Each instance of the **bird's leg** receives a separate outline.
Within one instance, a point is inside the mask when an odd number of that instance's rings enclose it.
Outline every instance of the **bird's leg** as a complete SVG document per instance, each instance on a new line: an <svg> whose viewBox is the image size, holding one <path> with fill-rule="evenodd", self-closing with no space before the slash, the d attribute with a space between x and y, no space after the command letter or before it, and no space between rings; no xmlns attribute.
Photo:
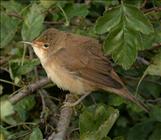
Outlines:
<svg viewBox="0 0 161 140"><path fill-rule="evenodd" d="M63 105L69 107L73 107L77 105L91 93L87 93L83 95L78 99L78 100L73 103L72 103L67 102Z"/></svg>

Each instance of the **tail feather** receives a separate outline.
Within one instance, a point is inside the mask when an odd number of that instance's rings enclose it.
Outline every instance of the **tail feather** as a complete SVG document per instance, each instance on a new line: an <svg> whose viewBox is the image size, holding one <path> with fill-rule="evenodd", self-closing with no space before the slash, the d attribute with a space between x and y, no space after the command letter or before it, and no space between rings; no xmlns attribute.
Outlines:
<svg viewBox="0 0 161 140"><path fill-rule="evenodd" d="M126 92L124 97L128 99L139 106L140 107L146 112L148 113L149 112L149 108L142 102L144 101L142 101L138 98L132 95L131 93L127 92Z"/></svg>
<svg viewBox="0 0 161 140"><path fill-rule="evenodd" d="M124 97L124 98L129 100L136 104L137 105L141 108L146 112L148 113L149 112L149 108L142 102L144 101L142 101L131 94L126 88L118 89L111 89L113 88L110 89L106 87L106 89L104 90L112 92L120 96Z"/></svg>

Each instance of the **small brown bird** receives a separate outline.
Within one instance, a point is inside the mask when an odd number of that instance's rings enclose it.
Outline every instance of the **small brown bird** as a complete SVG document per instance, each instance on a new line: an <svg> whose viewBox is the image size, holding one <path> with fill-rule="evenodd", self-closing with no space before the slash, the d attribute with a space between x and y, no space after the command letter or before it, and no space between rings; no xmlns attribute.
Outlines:
<svg viewBox="0 0 161 140"><path fill-rule="evenodd" d="M65 90L69 90L73 94L83 95L74 105L79 102L93 91L98 90L103 90L111 92L124 97L125 98L130 100L135 103L142 108L147 112L147 109L142 102L137 99L131 94L129 92L119 77L115 72L112 67L108 58L104 56L101 50L101 44L97 40L92 38L74 34L65 32L52 28L51 28L42 33L42 35L32 42L32 44L34 51L40 60L42 65L46 72L49 78L59 87Z"/></svg>

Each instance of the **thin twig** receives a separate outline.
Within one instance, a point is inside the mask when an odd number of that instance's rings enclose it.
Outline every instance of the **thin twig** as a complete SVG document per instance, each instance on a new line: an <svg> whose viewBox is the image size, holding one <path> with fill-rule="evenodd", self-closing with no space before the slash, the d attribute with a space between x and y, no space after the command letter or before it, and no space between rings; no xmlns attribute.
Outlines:
<svg viewBox="0 0 161 140"><path fill-rule="evenodd" d="M143 9L148 1L149 0L144 0L143 4L141 5L141 9Z"/></svg>
<svg viewBox="0 0 161 140"><path fill-rule="evenodd" d="M152 12L160 12L161 11L161 7L154 7L149 9L145 9L142 11L146 14Z"/></svg>
<svg viewBox="0 0 161 140"><path fill-rule="evenodd" d="M49 137L48 140L64 140L66 136L67 130L69 126L73 111L73 109L71 107L67 106L63 106L61 110L59 121L57 124L57 132L53 132ZM70 94L66 95L65 103L66 102L73 103L75 100L74 96Z"/></svg>
<svg viewBox="0 0 161 140"><path fill-rule="evenodd" d="M161 48L161 41L160 43L156 43L155 45L148 49L146 50L150 50L157 49Z"/></svg>
<svg viewBox="0 0 161 140"><path fill-rule="evenodd" d="M55 132L56 125L58 121L58 117L57 116L58 112L57 108L58 108L56 104L51 100L47 92L47 90L46 92L43 88L42 90L41 88L40 93L42 100L42 106L43 104L41 115L40 117L43 127L45 127L44 130L44 134L49 136L49 134L51 134L54 130Z"/></svg>
<svg viewBox="0 0 161 140"><path fill-rule="evenodd" d="M52 101L50 95L49 97L48 93L43 89L41 90L44 97L45 97L46 105L49 109L50 110L50 114L49 115L51 114L53 116L50 116L49 120L50 118L50 124L56 124L56 122L58 122L56 115L57 111L57 107L58 108L56 104Z"/></svg>
<svg viewBox="0 0 161 140"><path fill-rule="evenodd" d="M68 26L69 26L69 20L65 12L61 6L60 4L57 5L58 7L62 12L66 21L65 25Z"/></svg>
<svg viewBox="0 0 161 140"><path fill-rule="evenodd" d="M18 93L16 95L9 97L10 102L14 104L18 102L20 100L27 96L31 95L33 92L42 87L48 84L50 81L48 78L43 78L45 79L40 79L42 80L37 81L34 83L30 85L29 85Z"/></svg>
<svg viewBox="0 0 161 140"><path fill-rule="evenodd" d="M13 13L9 13L6 15L10 16L23 20L23 17L17 13L15 12L11 12Z"/></svg>
<svg viewBox="0 0 161 140"><path fill-rule="evenodd" d="M33 59L34 57L33 49L30 47L28 48L29 52L29 55L30 59ZM39 77L37 67L34 68L34 73L36 78L34 79L39 80Z"/></svg>
<svg viewBox="0 0 161 140"><path fill-rule="evenodd" d="M138 56L137 59L139 61L143 64L148 65L151 63L147 61L147 60L142 57Z"/></svg>
<svg viewBox="0 0 161 140"><path fill-rule="evenodd" d="M0 79L0 82L6 83L14 86L20 87L22 87L10 81L8 81L4 79Z"/></svg>
<svg viewBox="0 0 161 140"><path fill-rule="evenodd" d="M150 99L146 100L146 103L160 103L161 105L161 98L157 98L155 99Z"/></svg>
<svg viewBox="0 0 161 140"><path fill-rule="evenodd" d="M20 126L23 125L21 126L26 125L31 125L35 126L39 124L31 122L23 122L21 123L17 123L13 125L6 127L4 128L6 129L10 129L14 127Z"/></svg>
<svg viewBox="0 0 161 140"><path fill-rule="evenodd" d="M139 81L140 79L140 77L134 77L127 75L122 76L125 78L123 79L128 79L136 81ZM153 83L157 85L160 85L161 87L161 82L157 81L150 80L148 79L144 79L144 81Z"/></svg>
<svg viewBox="0 0 161 140"><path fill-rule="evenodd" d="M43 89L40 90L40 94L42 101L42 110L40 118L42 123L46 123L46 121L48 118L45 117L49 117L49 119L50 123L54 125L58 122L58 119L56 119L57 107L54 103L50 98L47 92ZM47 110L50 110L50 114L49 112L48 116L46 116Z"/></svg>
<svg viewBox="0 0 161 140"><path fill-rule="evenodd" d="M46 116L46 112L47 108L44 95L42 90L39 91L42 103L42 110L40 116L40 120L42 124L45 124L47 119Z"/></svg>

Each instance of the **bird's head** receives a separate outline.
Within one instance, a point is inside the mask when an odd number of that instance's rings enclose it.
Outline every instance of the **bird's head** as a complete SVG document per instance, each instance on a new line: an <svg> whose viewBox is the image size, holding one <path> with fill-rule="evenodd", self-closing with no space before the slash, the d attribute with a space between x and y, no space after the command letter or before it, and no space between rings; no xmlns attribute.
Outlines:
<svg viewBox="0 0 161 140"><path fill-rule="evenodd" d="M31 42L27 42L23 41L23 43L31 45L33 47L34 51L40 60L41 61L43 61L54 51L55 45L58 39L57 37L60 31L57 30L53 28L51 28L45 31L37 38Z"/></svg>

